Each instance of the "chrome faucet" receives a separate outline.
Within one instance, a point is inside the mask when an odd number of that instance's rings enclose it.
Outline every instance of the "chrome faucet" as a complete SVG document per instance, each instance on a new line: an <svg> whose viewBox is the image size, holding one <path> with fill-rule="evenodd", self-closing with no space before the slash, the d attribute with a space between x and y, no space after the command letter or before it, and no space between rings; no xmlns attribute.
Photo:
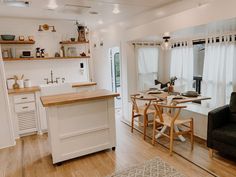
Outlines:
<svg viewBox="0 0 236 177"><path fill-rule="evenodd" d="M47 81L45 82L48 84L52 83L50 84L57 83L59 82L57 81L61 78L59 77L57 77L55 81L53 77L53 76L53 72L51 69L50 77L51 75L50 82L48 78L43 79Z"/></svg>

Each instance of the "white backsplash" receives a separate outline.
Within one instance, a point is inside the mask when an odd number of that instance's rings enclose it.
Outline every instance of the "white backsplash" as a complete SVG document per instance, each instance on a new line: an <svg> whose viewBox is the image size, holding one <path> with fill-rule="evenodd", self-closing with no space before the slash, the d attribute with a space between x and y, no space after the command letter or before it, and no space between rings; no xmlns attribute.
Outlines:
<svg viewBox="0 0 236 177"><path fill-rule="evenodd" d="M49 78L50 80L50 73L52 69L53 71L54 79L57 77L63 78L64 77L65 78L65 82L82 82L89 81L88 72L88 66L87 59L70 60L66 59L68 60L58 60L48 61L50 60L43 61L45 60L39 61L25 61L9 62L5 62L5 65L6 77L9 78L16 74L16 75L20 76L23 74L25 75L25 79L29 79L32 81L32 85L37 85L44 84L47 82L43 79L45 78ZM80 65L81 62L85 63L84 64L84 72L81 72Z"/></svg>

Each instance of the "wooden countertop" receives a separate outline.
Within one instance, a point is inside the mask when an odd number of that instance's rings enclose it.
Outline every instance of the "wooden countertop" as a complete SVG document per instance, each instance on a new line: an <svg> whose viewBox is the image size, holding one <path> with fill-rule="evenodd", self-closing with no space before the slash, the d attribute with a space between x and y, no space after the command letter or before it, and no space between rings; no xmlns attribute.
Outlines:
<svg viewBox="0 0 236 177"><path fill-rule="evenodd" d="M95 82L76 82L78 83L74 83L73 82L72 87L76 87L89 86L97 85L97 83Z"/></svg>
<svg viewBox="0 0 236 177"><path fill-rule="evenodd" d="M98 89L100 90L88 91L87 91L79 93L73 93L63 94L48 96L44 96L40 98L42 103L44 107L54 106L68 104L74 103L82 101L86 101L100 99L109 98L119 96L119 94L103 89Z"/></svg>
<svg viewBox="0 0 236 177"><path fill-rule="evenodd" d="M12 89L8 90L8 94L15 94L26 93L30 93L40 91L40 87L36 86L33 86L33 87L18 89Z"/></svg>
<svg viewBox="0 0 236 177"><path fill-rule="evenodd" d="M14 94L27 93L31 93L36 92L41 90L39 86L33 86L33 87L18 89L12 89L8 90L8 94ZM73 83L72 86L73 88L86 86L90 86L97 85L97 83L95 82L76 82L78 83Z"/></svg>

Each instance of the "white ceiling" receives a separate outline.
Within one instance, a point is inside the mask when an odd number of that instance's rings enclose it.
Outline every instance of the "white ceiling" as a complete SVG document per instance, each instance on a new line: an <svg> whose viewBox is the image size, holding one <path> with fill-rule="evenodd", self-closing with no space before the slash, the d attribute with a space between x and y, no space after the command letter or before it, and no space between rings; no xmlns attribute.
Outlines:
<svg viewBox="0 0 236 177"><path fill-rule="evenodd" d="M92 27L98 25L99 20L104 22L104 24L108 24L120 21L128 18L133 17L141 13L146 12L152 9L159 8L184 0L56 0L59 7L55 10L48 10L47 6L50 0L30 0L30 7L25 8L13 7L6 6L3 2L5 0L0 0L0 17L15 17L30 18L51 19L55 19L78 20L80 22ZM112 11L116 3L120 10L120 14L113 14ZM72 7L72 6L69 7L65 4L84 6L90 6L91 8ZM95 11L99 13L98 15L92 15L88 12Z"/></svg>
<svg viewBox="0 0 236 177"><path fill-rule="evenodd" d="M230 19L222 21L213 22L208 24L197 26L190 28L185 29L171 33L170 35L172 40L178 40L195 39L199 39L211 36L213 36L221 34L226 34L234 32L236 32L236 18L232 19ZM159 42L163 41L162 36L158 35L154 35L156 36L150 36L137 40L138 41L152 41Z"/></svg>

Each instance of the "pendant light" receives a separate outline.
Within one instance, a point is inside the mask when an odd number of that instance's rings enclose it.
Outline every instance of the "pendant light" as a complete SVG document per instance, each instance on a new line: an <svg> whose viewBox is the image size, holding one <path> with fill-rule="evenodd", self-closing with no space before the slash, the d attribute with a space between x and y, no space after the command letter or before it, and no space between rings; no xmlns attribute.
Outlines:
<svg viewBox="0 0 236 177"><path fill-rule="evenodd" d="M167 33L164 33L163 38L164 41L162 42L161 46L163 50L167 50L171 49L170 37L170 33L169 32L165 32Z"/></svg>

